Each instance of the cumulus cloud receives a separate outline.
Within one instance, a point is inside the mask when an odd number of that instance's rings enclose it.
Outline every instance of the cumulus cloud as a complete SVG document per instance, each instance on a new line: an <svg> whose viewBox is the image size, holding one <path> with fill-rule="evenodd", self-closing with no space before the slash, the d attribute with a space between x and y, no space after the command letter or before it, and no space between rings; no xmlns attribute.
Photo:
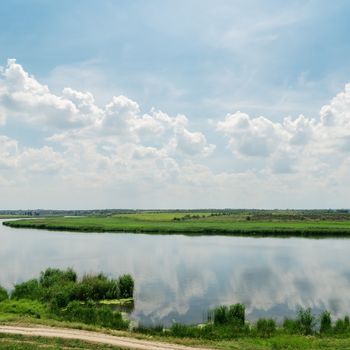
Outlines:
<svg viewBox="0 0 350 350"><path fill-rule="evenodd" d="M16 159L18 152L18 142L15 140L9 138L9 137L2 135L0 135L0 169L9 168L13 168L16 164Z"/></svg>
<svg viewBox="0 0 350 350"><path fill-rule="evenodd" d="M74 104L74 102L64 96L57 96L51 93L48 87L39 83L36 79L25 71L21 65L17 64L15 59L9 59L6 67L1 74L0 85L0 102L2 119L6 119L10 115L17 118L23 122L32 123L45 128L49 127L66 128L81 126L91 122L89 116L79 109L79 105ZM65 91L66 95L69 92Z"/></svg>
<svg viewBox="0 0 350 350"><path fill-rule="evenodd" d="M98 106L91 92L78 91L69 87L64 88L60 96L51 92L48 86L42 84L33 76L29 74L12 58L0 72L0 122L5 125L9 121L23 127L29 126L28 132L38 129L46 136L40 143L45 143L39 148L34 148L30 145L22 144L21 140L13 140L4 135L0 137L0 166L15 169L18 178L21 174L59 174L63 182L83 186L105 187L119 185L126 182L147 186L176 179L181 172L182 163L193 157L207 157L214 149L214 145L209 144L203 133L190 130L190 123L184 115L171 116L153 108L147 113L142 113L139 104L126 96L115 96L104 106Z"/></svg>
<svg viewBox="0 0 350 350"><path fill-rule="evenodd" d="M126 96L115 96L104 106L97 105L93 94L66 87L60 95L52 93L49 87L41 83L14 60L9 60L6 66L0 70L0 153L1 185L9 182L15 186L22 183L30 184L33 179L40 179L36 186L46 179L48 184L58 192L63 188L78 189L83 191L87 188L110 192L123 193L112 206L130 206L130 202L137 206L197 206L266 206L269 202L273 206L304 206L310 197L316 198L313 206L325 198L333 203L347 203L350 156L350 84L321 109L319 119L301 115L296 118L288 117L276 122L264 116L254 117L242 112L231 113L216 123L216 131L211 132L211 139L222 137L226 139L229 152L209 142L203 131L192 129L190 120L182 114L172 116L155 108L145 113L137 102ZM11 138L7 125L21 127L17 139ZM284 202L287 193L293 193L294 204ZM28 141L31 137L31 133L39 138L36 143ZM153 205L149 203L150 193L154 201ZM135 196L128 196L131 191Z"/></svg>
<svg viewBox="0 0 350 350"><path fill-rule="evenodd" d="M193 156L206 156L212 153L216 145L208 144L206 138L203 133L199 132L191 132L187 130L187 129L183 127L178 127L180 128L176 128L175 136L172 140L172 145L174 149L179 151L185 154Z"/></svg>
<svg viewBox="0 0 350 350"><path fill-rule="evenodd" d="M224 121L218 122L217 129L230 137L229 142L229 146L232 151L238 155L247 156L266 157L272 154L281 143L285 137L285 131L280 124L271 121L263 117L251 118L246 113L237 112L236 113L227 115Z"/></svg>
<svg viewBox="0 0 350 350"><path fill-rule="evenodd" d="M236 157L247 161L260 158L260 169L264 169L279 173L304 173L322 170L324 175L324 171L333 172L338 169L349 156L350 144L350 85L346 85L345 90L333 98L328 105L322 106L319 119L309 118L301 115L297 118L286 117L280 122L275 122L264 117L252 117L246 114L239 112L227 115L225 119L217 123L216 127L219 132L224 134L228 140L228 147Z"/></svg>

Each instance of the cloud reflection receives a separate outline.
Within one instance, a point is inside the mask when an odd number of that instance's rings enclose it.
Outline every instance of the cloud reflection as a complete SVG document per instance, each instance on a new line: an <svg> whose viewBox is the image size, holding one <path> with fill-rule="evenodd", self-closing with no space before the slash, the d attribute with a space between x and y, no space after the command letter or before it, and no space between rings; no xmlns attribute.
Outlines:
<svg viewBox="0 0 350 350"><path fill-rule="evenodd" d="M62 268L73 267L79 274L102 271L114 277L122 273L131 273L136 279L136 297L133 317L143 323L202 322L206 315L207 310L220 304L246 303L248 318L252 320L262 316L274 317L278 319L294 313L299 306L312 308L317 312L323 309L328 309L338 318L350 312L350 301L347 297L350 289L350 262L348 255L350 240L342 239L325 239L319 240L291 238L287 239L274 238L206 237L169 236L134 234L87 234L50 232L35 230L13 229L0 225L0 284L10 289L14 284L37 276L44 269L49 266Z"/></svg>

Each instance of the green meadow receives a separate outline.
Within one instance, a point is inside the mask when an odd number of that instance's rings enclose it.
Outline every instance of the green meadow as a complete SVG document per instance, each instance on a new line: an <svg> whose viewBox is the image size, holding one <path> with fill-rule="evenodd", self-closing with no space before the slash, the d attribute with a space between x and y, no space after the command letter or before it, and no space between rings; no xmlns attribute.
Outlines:
<svg viewBox="0 0 350 350"><path fill-rule="evenodd" d="M221 235L292 236L350 236L350 214L346 212L310 211L243 211L230 211L168 212L146 212L100 216L66 217L51 217L19 220L3 222L7 226L19 228L31 228L64 231L103 232L123 232L146 233L174 234Z"/></svg>

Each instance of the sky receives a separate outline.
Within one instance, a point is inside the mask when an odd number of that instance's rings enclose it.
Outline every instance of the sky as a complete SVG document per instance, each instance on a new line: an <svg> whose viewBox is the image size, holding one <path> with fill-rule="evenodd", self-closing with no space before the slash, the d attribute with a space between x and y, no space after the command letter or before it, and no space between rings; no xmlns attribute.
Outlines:
<svg viewBox="0 0 350 350"><path fill-rule="evenodd" d="M350 42L348 38L350 5L347 0L287 1L222 0L214 1L144 1L78 0L74 1L14 0L1 2L0 13L0 209L182 208L350 208Z"/></svg>

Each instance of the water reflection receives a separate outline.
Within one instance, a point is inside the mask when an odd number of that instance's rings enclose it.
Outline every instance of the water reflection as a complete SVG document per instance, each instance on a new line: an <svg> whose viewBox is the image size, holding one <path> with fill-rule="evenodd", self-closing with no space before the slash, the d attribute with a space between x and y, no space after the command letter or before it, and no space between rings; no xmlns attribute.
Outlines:
<svg viewBox="0 0 350 350"><path fill-rule="evenodd" d="M35 230L13 229L0 225L0 283L9 289L16 283L36 276L48 266L62 268L73 267L79 274L102 271L114 277L124 273L131 273L136 279L136 298L132 317L144 323L157 323L162 322L169 324L174 321L191 323L202 322L206 315L207 310L219 304L229 304L243 301L247 306L248 318L253 320L262 316L270 316L278 319L293 314L298 306L311 307L317 312L323 309L328 309L336 316L340 317L350 312L350 300L347 296L350 290L350 260L348 256L350 240L342 239L325 239L321 240L301 239L222 237L201 237L119 234L85 234L52 232Z"/></svg>

